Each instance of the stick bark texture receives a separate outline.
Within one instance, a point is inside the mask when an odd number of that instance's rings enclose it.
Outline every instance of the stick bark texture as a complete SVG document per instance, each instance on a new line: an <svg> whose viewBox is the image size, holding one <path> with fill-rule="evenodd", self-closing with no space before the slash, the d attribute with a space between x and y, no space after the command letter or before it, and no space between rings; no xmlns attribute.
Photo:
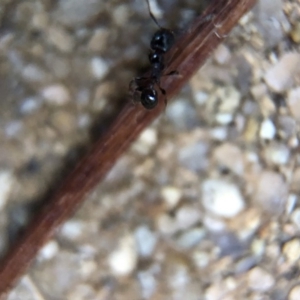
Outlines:
<svg viewBox="0 0 300 300"><path fill-rule="evenodd" d="M97 141L91 150L78 164L73 171L65 180L47 204L38 214L26 230L23 236L14 246L2 262L0 266L0 299L6 299L8 293L27 269L40 249L53 235L58 227L70 217L83 202L86 196L105 176L117 160L138 136L142 130L150 124L165 108L164 97L160 95L159 103L156 108L150 111L145 110L141 105L135 105L130 102L126 104L104 136ZM166 65L164 75L176 70L180 75L162 77L161 86L165 89L169 99L173 97L199 68L203 65L210 55L228 34L238 21L254 4L256 0L213 0L203 14L195 19L183 35L178 38L175 44L165 57Z"/></svg>

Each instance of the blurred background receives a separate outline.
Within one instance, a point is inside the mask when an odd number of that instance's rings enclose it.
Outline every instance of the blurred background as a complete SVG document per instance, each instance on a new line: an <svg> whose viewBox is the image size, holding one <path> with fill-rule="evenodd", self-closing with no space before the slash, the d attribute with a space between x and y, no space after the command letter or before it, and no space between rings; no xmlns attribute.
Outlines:
<svg viewBox="0 0 300 300"><path fill-rule="evenodd" d="M300 120L300 7L298 1L260 0L252 12L244 16L225 41L212 55L205 65L167 106L166 110L139 138L117 163L106 178L89 196L73 218L68 220L40 252L31 268L9 296L10 300L36 300L173 299L206 300L233 299L300 299L299 269L300 247L300 209L298 201L300 192L299 124ZM149 43L157 27L151 19L145 1L63 0L58 1L40 0L0 0L0 255L4 255L50 192L55 189L82 155L107 128L122 105L128 101L128 85L131 80L148 68ZM152 0L151 7L160 24L179 35L210 1Z"/></svg>

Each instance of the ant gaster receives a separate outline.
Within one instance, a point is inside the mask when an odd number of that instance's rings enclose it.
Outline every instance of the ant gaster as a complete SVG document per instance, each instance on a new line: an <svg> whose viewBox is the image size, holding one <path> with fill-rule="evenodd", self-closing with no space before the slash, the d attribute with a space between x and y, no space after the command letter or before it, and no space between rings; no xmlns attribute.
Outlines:
<svg viewBox="0 0 300 300"><path fill-rule="evenodd" d="M156 85L164 96L166 94L165 90L160 86L160 80L164 67L164 54L169 51L172 46L174 42L174 35L172 31L161 27L152 13L150 7L149 0L146 0L148 7L150 15L153 20L160 29L156 31L151 40L150 45L151 51L148 56L151 66L151 72L149 77L138 77L134 79L134 83L138 86L134 91L140 92L140 101L143 106L147 109L153 109L158 103L158 94L155 88Z"/></svg>

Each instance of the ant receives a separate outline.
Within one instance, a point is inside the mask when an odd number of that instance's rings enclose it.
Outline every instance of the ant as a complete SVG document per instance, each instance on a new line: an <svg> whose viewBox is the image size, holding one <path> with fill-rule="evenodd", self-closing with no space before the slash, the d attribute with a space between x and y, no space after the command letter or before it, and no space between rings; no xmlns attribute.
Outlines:
<svg viewBox="0 0 300 300"><path fill-rule="evenodd" d="M151 73L149 77L139 77L135 78L132 82L137 86L135 92L140 92L140 98L139 100L143 106L147 109L153 109L158 103L158 94L155 88L156 85L164 96L166 92L160 85L160 79L165 66L164 63L164 54L169 51L173 44L175 39L172 31L168 29L161 27L151 11L149 0L146 0L148 7L149 12L152 19L159 28L155 33L152 38L150 44L151 51L148 56L151 67ZM177 72L171 72L168 76Z"/></svg>

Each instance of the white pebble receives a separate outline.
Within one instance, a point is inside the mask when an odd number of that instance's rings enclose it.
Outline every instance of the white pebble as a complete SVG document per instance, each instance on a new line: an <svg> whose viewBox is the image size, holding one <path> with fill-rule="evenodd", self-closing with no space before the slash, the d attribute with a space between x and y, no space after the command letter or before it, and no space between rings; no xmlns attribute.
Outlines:
<svg viewBox="0 0 300 300"><path fill-rule="evenodd" d="M294 286L291 290L289 294L288 300L299 300L300 298L300 285L296 285L298 286Z"/></svg>
<svg viewBox="0 0 300 300"><path fill-rule="evenodd" d="M214 179L210 179L203 182L202 187L202 202L205 208L209 211L219 216L227 218L231 218L235 216L243 210L245 206L243 197L238 187L235 185L222 180Z"/></svg>
<svg viewBox="0 0 300 300"><path fill-rule="evenodd" d="M29 114L33 112L38 109L41 105L41 103L40 98L36 97L29 97L25 99L24 99L21 105L20 104L20 109L21 113L25 114Z"/></svg>
<svg viewBox="0 0 300 300"><path fill-rule="evenodd" d="M41 96L45 99L47 103L60 106L65 104L69 102L71 98L70 99L70 94L68 90L64 85L60 84L56 84L48 86L41 90Z"/></svg>
<svg viewBox="0 0 300 300"><path fill-rule="evenodd" d="M295 238L287 242L283 245L282 251L286 258L288 262L293 264L295 263L299 260L300 256L300 240L297 238Z"/></svg>
<svg viewBox="0 0 300 300"><path fill-rule="evenodd" d="M227 125L233 121L233 115L230 113L218 113L215 118L216 118L216 122L217 122L221 125Z"/></svg>
<svg viewBox="0 0 300 300"><path fill-rule="evenodd" d="M175 221L177 225L178 228L182 229L186 229L191 227L200 221L201 217L201 215L200 210L195 209L195 207L186 205L184 206L183 206L176 212Z"/></svg>
<svg viewBox="0 0 300 300"><path fill-rule="evenodd" d="M111 253L108 260L110 268L114 275L119 276L124 276L128 275L135 269L137 262L137 254L135 246L135 241L133 237L129 235L122 238L119 245L117 249Z"/></svg>
<svg viewBox="0 0 300 300"><path fill-rule="evenodd" d="M269 119L265 119L262 123L260 129L260 137L261 139L272 140L274 137L276 133L276 128L273 122Z"/></svg>
<svg viewBox="0 0 300 300"><path fill-rule="evenodd" d="M298 230L300 230L300 208L298 208L292 213L291 218L292 222L297 226Z"/></svg>
<svg viewBox="0 0 300 300"><path fill-rule="evenodd" d="M226 140L226 139L228 135L227 128L225 127L216 127L212 129L211 128L210 134L212 138L213 139L218 141L222 141Z"/></svg>
<svg viewBox="0 0 300 300"><path fill-rule="evenodd" d="M10 193L13 186L14 179L12 173L8 171L0 171L0 211L4 207L8 199Z"/></svg>
<svg viewBox="0 0 300 300"><path fill-rule="evenodd" d="M75 240L81 236L83 232L83 229L84 225L82 221L74 220L68 220L61 228L61 229L60 233L66 238L70 240Z"/></svg>
<svg viewBox="0 0 300 300"><path fill-rule="evenodd" d="M214 52L214 58L217 62L218 64L223 65L229 61L231 56L229 49L223 44L221 44Z"/></svg>
<svg viewBox="0 0 300 300"><path fill-rule="evenodd" d="M50 260L55 257L55 256L58 252L59 249L58 244L56 241L50 241L39 251L38 258L39 260L44 261Z"/></svg>
<svg viewBox="0 0 300 300"><path fill-rule="evenodd" d="M20 121L12 121L7 124L6 123L5 130L5 134L8 138L12 138L16 136L22 131L23 127L23 123Z"/></svg>
<svg viewBox="0 0 300 300"><path fill-rule="evenodd" d="M288 188L286 183L281 175L275 172L269 171L264 171L257 177L256 186L256 190L254 198L264 209L272 213L278 213L282 212L286 205L286 202L288 198Z"/></svg>
<svg viewBox="0 0 300 300"><path fill-rule="evenodd" d="M135 231L135 238L137 249L139 256L144 257L150 257L153 252L157 243L157 236L146 226L139 226Z"/></svg>
<svg viewBox="0 0 300 300"><path fill-rule="evenodd" d="M274 278L267 272L261 268L259 267L254 267L249 273L248 277L248 281L249 287L253 290L260 292L265 292L269 290L274 286L275 282Z"/></svg>
<svg viewBox="0 0 300 300"><path fill-rule="evenodd" d="M185 249L188 249L195 246L200 243L201 240L205 237L206 233L204 229L200 228L195 228L183 233L177 240L177 244L181 247Z"/></svg>
<svg viewBox="0 0 300 300"><path fill-rule="evenodd" d="M297 72L299 72L300 61L300 57L299 53L286 53L281 58L278 63L269 69L265 75L265 80L267 84L270 88L276 92L284 92L293 85Z"/></svg>
<svg viewBox="0 0 300 300"><path fill-rule="evenodd" d="M94 57L91 61L91 70L94 77L99 80L104 78L108 71L108 66L107 62L103 59L99 57Z"/></svg>
<svg viewBox="0 0 300 300"><path fill-rule="evenodd" d="M161 195L168 209L173 209L178 203L182 196L182 191L179 189L175 187L171 186L165 186L161 191Z"/></svg>
<svg viewBox="0 0 300 300"><path fill-rule="evenodd" d="M266 160L276 165L283 165L288 163L290 155L290 150L286 145L282 144L276 144L278 143L274 144L271 144L267 147L265 149L264 154L266 158Z"/></svg>
<svg viewBox="0 0 300 300"><path fill-rule="evenodd" d="M300 87L297 87L297 88L290 90L288 94L287 100L287 104L290 109L292 115L299 121L300 121Z"/></svg>

